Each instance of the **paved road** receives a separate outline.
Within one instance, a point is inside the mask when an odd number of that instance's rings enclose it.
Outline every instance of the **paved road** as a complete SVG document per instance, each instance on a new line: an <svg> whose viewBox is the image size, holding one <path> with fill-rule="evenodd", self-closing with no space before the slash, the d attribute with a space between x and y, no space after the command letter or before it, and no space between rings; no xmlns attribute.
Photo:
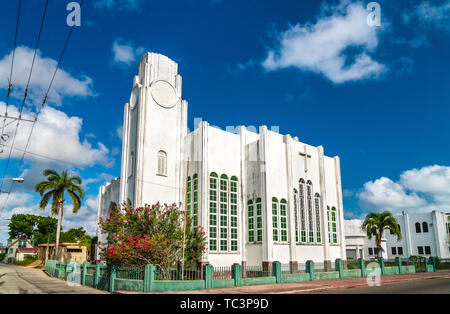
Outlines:
<svg viewBox="0 0 450 314"><path fill-rule="evenodd" d="M49 277L41 270L11 265L0 264L0 294L104 294L106 292L83 286L69 286L65 281Z"/></svg>
<svg viewBox="0 0 450 314"><path fill-rule="evenodd" d="M386 284L376 287L360 287L341 289L337 289L313 292L309 293L320 294L450 294L450 277L446 277L444 278L438 278L419 280L404 282L398 282Z"/></svg>

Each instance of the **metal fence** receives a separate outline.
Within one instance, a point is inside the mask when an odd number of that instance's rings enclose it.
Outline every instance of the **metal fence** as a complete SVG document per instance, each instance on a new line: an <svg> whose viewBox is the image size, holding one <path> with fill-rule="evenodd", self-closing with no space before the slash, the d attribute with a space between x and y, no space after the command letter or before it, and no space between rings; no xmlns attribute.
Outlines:
<svg viewBox="0 0 450 314"><path fill-rule="evenodd" d="M144 280L144 278L145 266L130 266L126 267L121 267L117 269L116 273L116 277L120 279L139 280Z"/></svg>
<svg viewBox="0 0 450 314"><path fill-rule="evenodd" d="M436 259L436 269L439 270L443 270L450 269L450 259Z"/></svg>
<svg viewBox="0 0 450 314"><path fill-rule="evenodd" d="M156 267L155 275L155 279L158 280L203 280L204 276L203 275L203 268L193 269L184 269L182 272L181 268L179 269L165 269L158 267Z"/></svg>
<svg viewBox="0 0 450 314"><path fill-rule="evenodd" d="M250 278L263 277L267 277L272 276L271 269L268 268L270 267L264 266L246 266L243 270L243 274L245 274L245 277Z"/></svg>
<svg viewBox="0 0 450 314"><path fill-rule="evenodd" d="M214 267L214 280L223 280L232 279L232 272L231 267L228 267L225 266L221 267Z"/></svg>

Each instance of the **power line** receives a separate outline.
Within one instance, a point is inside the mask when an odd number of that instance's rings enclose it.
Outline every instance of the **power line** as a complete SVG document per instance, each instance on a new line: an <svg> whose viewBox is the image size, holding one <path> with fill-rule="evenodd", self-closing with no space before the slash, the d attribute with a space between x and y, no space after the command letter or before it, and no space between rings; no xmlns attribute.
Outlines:
<svg viewBox="0 0 450 314"><path fill-rule="evenodd" d="M75 26L75 23L71 28L67 37L62 51L58 60L58 62L54 72L48 88L41 105L38 111L35 116L35 121L32 126L30 133L28 137L26 145L22 155L16 175L19 173L24 161L24 158L28 148L35 126L37 122L38 117L42 111L42 110L46 103L49 94L54 82L55 77L58 71L63 57L65 53L72 34ZM9 199L9 195L10 195L15 182L13 181L11 185L6 199L0 211L3 211ZM80 4L80 8L83 6L84 0L82 0Z"/></svg>
<svg viewBox="0 0 450 314"><path fill-rule="evenodd" d="M10 74L8 80L8 86L7 99L5 111L5 117L3 121L3 126L1 134L2 136L4 131L6 121L7 113L8 115L8 110L9 100L12 89L12 78L14 65L16 46L17 42L18 28L20 20L21 4L21 0L19 0L19 3L17 17L15 32L14 39L12 57L10 72Z"/></svg>
<svg viewBox="0 0 450 314"><path fill-rule="evenodd" d="M36 45L32 62L29 74L28 79L24 93L24 97L19 111L19 118L17 122L12 142L10 151L8 157L4 173L3 178L6 176L10 161L12 152L12 148L14 147L15 142L19 125L20 124L20 120L23 110L28 94L28 90L30 83L34 67L37 52L39 45L43 27L45 19L48 6L48 0L46 0L46 1L40 27L37 39ZM4 180L3 179L0 185L0 192L2 189Z"/></svg>

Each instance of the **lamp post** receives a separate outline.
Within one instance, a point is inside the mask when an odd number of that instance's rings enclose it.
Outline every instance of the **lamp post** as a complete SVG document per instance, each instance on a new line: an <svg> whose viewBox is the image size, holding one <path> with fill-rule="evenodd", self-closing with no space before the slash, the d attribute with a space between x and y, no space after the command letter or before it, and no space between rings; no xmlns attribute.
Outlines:
<svg viewBox="0 0 450 314"><path fill-rule="evenodd" d="M12 182L22 183L24 182L24 178L18 177L20 178L5 178L3 179L8 179L14 181ZM0 190L0 193L9 194L11 193L9 192L5 192Z"/></svg>

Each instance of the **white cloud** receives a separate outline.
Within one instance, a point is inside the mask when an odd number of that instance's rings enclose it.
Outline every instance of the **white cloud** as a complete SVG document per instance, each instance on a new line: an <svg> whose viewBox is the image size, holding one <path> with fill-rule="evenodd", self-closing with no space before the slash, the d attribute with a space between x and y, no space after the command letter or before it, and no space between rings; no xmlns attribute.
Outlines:
<svg viewBox="0 0 450 314"><path fill-rule="evenodd" d="M316 23L297 24L292 26L287 30L278 35L279 47L269 51L267 57L262 64L266 70L272 71L290 67L294 67L306 71L310 71L323 75L334 83L340 83L377 77L387 70L386 66L373 59L369 54L378 47L378 33L379 27L371 27L367 25L367 18L368 12L361 2L351 3L343 0L338 6L323 7ZM351 61L352 55L348 52L349 48L358 50Z"/></svg>
<svg viewBox="0 0 450 314"><path fill-rule="evenodd" d="M404 187L417 192L429 193L433 194L446 195L450 196L450 167L436 165L424 167L420 169L414 169L406 171L400 175L400 182Z"/></svg>
<svg viewBox="0 0 450 314"><path fill-rule="evenodd" d="M450 30L450 0L448 0L439 5L433 5L426 1L421 3L412 10L408 10L403 13L402 18L405 23L414 23L420 26L433 27L439 29L445 29Z"/></svg>
<svg viewBox="0 0 450 314"><path fill-rule="evenodd" d="M109 151L104 144L98 142L95 147L86 139L80 141L80 136L82 125L82 119L78 117L70 117L65 113L48 106L43 109L35 126L27 151L26 158L39 161L46 160L37 155L42 155L54 160L56 162L60 161L78 166L91 166L98 163L108 166L112 161L108 158ZM32 124L28 122L22 122L18 130L12 153L12 158L20 158L26 145L31 130ZM11 136L6 143L5 151L9 152L10 147L16 127L14 123L5 128L5 132ZM12 106L8 106L8 113L12 116L18 116L18 111L16 107ZM27 119L33 119L34 115L29 113L25 113L21 115ZM0 112L5 112L6 103L0 102ZM0 154L1 159L7 158L7 154Z"/></svg>
<svg viewBox="0 0 450 314"><path fill-rule="evenodd" d="M123 134L123 125L121 125L117 127L116 130L116 134L119 139L122 140Z"/></svg>
<svg viewBox="0 0 450 314"><path fill-rule="evenodd" d="M92 87L93 83L91 78L84 75L79 78L74 77L66 71L60 68L56 74L48 100L51 103L60 105L63 97L68 96L93 96L94 94ZM41 103L48 88L55 69L57 65L57 61L53 59L42 57L41 53L39 50L36 58L30 83L29 94L29 99L35 102ZM31 65L33 60L34 50L24 46L16 48L15 53L14 69L12 79L14 90L14 96L22 100L23 95L28 79ZM10 72L12 56L12 52L0 59L0 88L4 89L8 89L8 80Z"/></svg>
<svg viewBox="0 0 450 314"><path fill-rule="evenodd" d="M113 64L125 66L130 66L140 58L145 52L145 48L141 47L137 47L131 42L126 42L121 38L115 40L112 46L113 58Z"/></svg>
<svg viewBox="0 0 450 314"><path fill-rule="evenodd" d="M432 210L446 211L450 210L450 167L435 165L405 171L401 174L398 183L386 177L380 178L374 181L370 181L364 184L362 191L359 192L357 196L360 202L360 206L365 210L373 209L378 210L389 210L396 214L406 211L413 213L416 212L428 212Z"/></svg>

